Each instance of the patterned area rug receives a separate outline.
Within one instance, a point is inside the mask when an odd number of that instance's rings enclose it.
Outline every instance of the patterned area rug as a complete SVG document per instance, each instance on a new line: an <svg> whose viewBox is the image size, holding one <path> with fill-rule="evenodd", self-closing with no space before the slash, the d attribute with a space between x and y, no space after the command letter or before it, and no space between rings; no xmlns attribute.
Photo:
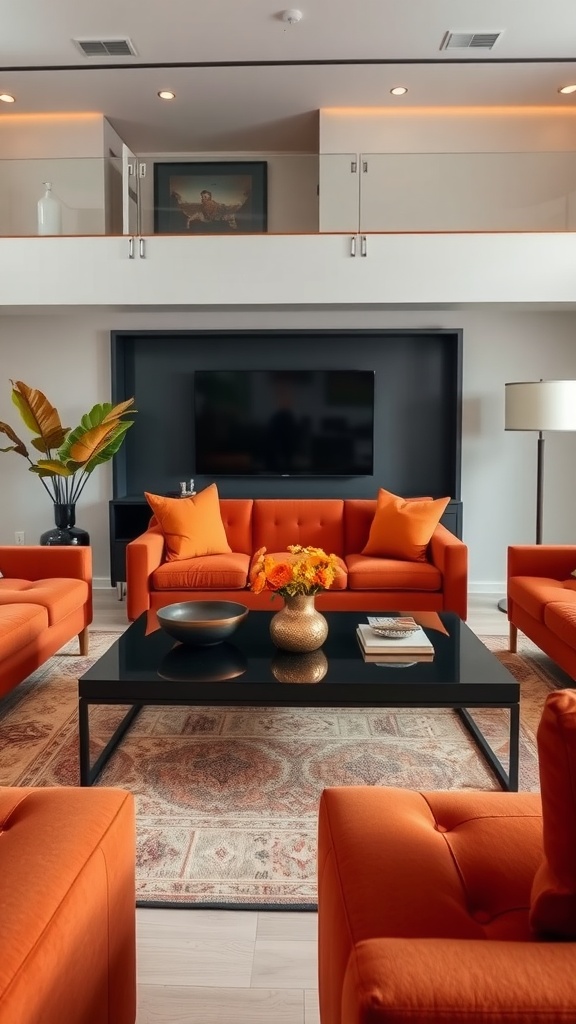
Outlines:
<svg viewBox="0 0 576 1024"><path fill-rule="evenodd" d="M136 794L138 843L137 889L139 901L149 905L168 902L198 906L310 907L315 905L315 855L317 806L321 790L328 785L390 785L423 789L463 788L499 789L454 711L401 709L161 708L144 709L102 775L99 785L124 787ZM27 786L78 785L76 680L118 635L113 633L93 633L90 659L78 657L74 641L4 700L0 709L0 784ZM481 638L522 684L521 790L538 790L538 773L534 735L545 696L552 688L572 684L526 639L519 655L509 655L504 637ZM498 710L477 711L475 718L501 757L506 759L507 733L506 713ZM105 743L124 709L98 707L90 711L95 752Z"/></svg>

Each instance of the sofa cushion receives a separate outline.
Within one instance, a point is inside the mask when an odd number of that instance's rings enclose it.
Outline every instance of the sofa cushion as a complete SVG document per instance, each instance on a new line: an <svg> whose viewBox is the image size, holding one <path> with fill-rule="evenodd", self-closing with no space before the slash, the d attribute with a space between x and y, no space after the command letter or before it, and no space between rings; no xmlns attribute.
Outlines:
<svg viewBox="0 0 576 1024"><path fill-rule="evenodd" d="M85 605L89 598L89 586L87 581L60 577L33 581L6 578L0 579L0 605L13 604L30 604L41 605L48 611L48 624L52 626Z"/></svg>
<svg viewBox="0 0 576 1024"><path fill-rule="evenodd" d="M549 602L561 600L569 602L576 601L576 593L564 589L562 581L544 577L514 576L508 579L508 597L512 602L516 603L536 619L544 624L544 608Z"/></svg>
<svg viewBox="0 0 576 1024"><path fill-rule="evenodd" d="M156 590L181 590L196 589L201 590L241 589L246 588L250 556L236 551L228 554L218 554L166 562L152 573L152 587Z"/></svg>
<svg viewBox="0 0 576 1024"><path fill-rule="evenodd" d="M216 484L211 484L196 495L186 498L171 498L145 492L145 496L164 535L166 551L166 561L170 561L207 555L227 553L231 551L222 520Z"/></svg>
<svg viewBox="0 0 576 1024"><path fill-rule="evenodd" d="M423 499L416 501L409 501L381 488L379 492L376 510L367 542L361 553L365 555L414 561L425 561L427 548L433 533L450 500L449 497L434 500Z"/></svg>
<svg viewBox="0 0 576 1024"><path fill-rule="evenodd" d="M330 589L331 591L338 590L345 590L347 587L347 569L345 561L341 558L337 556L338 565L335 578ZM298 560L302 556L285 550L276 552L270 552L266 550L266 558L271 558L277 563L292 563ZM261 556L263 549L259 549L252 557L249 576L251 576L260 556Z"/></svg>
<svg viewBox="0 0 576 1024"><path fill-rule="evenodd" d="M349 554L345 559L348 571L348 589L353 590L397 590L440 591L442 587L442 574L436 567L427 562L401 560L371 557L359 554Z"/></svg>
<svg viewBox="0 0 576 1024"><path fill-rule="evenodd" d="M0 659L4 659L18 652L36 638L44 630L48 627L48 614L46 608L32 603L0 605Z"/></svg>
<svg viewBox="0 0 576 1024"><path fill-rule="evenodd" d="M258 499L254 500L253 521L253 551L265 546L268 552L285 552L289 545L296 545L320 547L328 554L334 553L340 557L344 555L343 505L342 499Z"/></svg>
<svg viewBox="0 0 576 1024"><path fill-rule="evenodd" d="M569 646L576 649L576 601L561 601L549 602L544 608L544 624L548 629L562 640Z"/></svg>
<svg viewBox="0 0 576 1024"><path fill-rule="evenodd" d="M344 537L345 551L348 553L361 552L366 545L374 517L377 505L377 499L344 499ZM407 501L432 500L428 495L423 498L414 498L406 499Z"/></svg>
<svg viewBox="0 0 576 1024"><path fill-rule="evenodd" d="M576 691L572 689L554 691L547 698L537 734L542 805L544 858L535 875L531 897L530 922L535 931L543 936L576 939Z"/></svg>

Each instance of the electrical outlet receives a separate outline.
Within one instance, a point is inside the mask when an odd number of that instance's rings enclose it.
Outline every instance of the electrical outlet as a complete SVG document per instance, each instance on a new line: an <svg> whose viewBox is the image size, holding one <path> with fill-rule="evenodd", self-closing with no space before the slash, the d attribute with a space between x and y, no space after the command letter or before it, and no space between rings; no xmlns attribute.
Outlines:
<svg viewBox="0 0 576 1024"><path fill-rule="evenodd" d="M15 531L15 541L16 545L25 545L25 531Z"/></svg>

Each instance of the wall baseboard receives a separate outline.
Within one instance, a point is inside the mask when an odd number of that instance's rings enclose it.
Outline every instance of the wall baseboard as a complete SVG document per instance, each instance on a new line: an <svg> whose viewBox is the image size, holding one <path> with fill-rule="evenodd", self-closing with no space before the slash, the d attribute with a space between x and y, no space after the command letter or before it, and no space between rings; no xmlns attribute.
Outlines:
<svg viewBox="0 0 576 1024"><path fill-rule="evenodd" d="M99 590L111 588L111 584L110 577L93 577L92 583L93 585L93 589L97 589Z"/></svg>
<svg viewBox="0 0 576 1024"><path fill-rule="evenodd" d="M506 579L498 581L469 581L468 586L468 594L497 594L504 595L506 592Z"/></svg>

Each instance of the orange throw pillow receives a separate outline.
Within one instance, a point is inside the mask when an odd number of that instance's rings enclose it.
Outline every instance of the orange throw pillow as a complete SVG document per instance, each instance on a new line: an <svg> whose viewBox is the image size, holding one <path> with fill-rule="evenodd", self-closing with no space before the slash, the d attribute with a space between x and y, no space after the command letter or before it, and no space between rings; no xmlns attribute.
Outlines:
<svg viewBox="0 0 576 1024"><path fill-rule="evenodd" d="M221 516L218 491L216 484L212 484L194 496L186 498L170 498L145 492L145 496L155 515L164 536L166 548L166 561L171 561L207 555L229 553L230 549Z"/></svg>
<svg viewBox="0 0 576 1024"><path fill-rule="evenodd" d="M531 892L530 924L537 933L544 936L576 939L576 690L567 689L552 692L547 698L537 733L542 804L544 859L536 873Z"/></svg>
<svg viewBox="0 0 576 1024"><path fill-rule="evenodd" d="M381 488L378 495L377 507L366 545L361 553L370 556L392 558L411 561L425 561L427 546L451 498L407 500Z"/></svg>

